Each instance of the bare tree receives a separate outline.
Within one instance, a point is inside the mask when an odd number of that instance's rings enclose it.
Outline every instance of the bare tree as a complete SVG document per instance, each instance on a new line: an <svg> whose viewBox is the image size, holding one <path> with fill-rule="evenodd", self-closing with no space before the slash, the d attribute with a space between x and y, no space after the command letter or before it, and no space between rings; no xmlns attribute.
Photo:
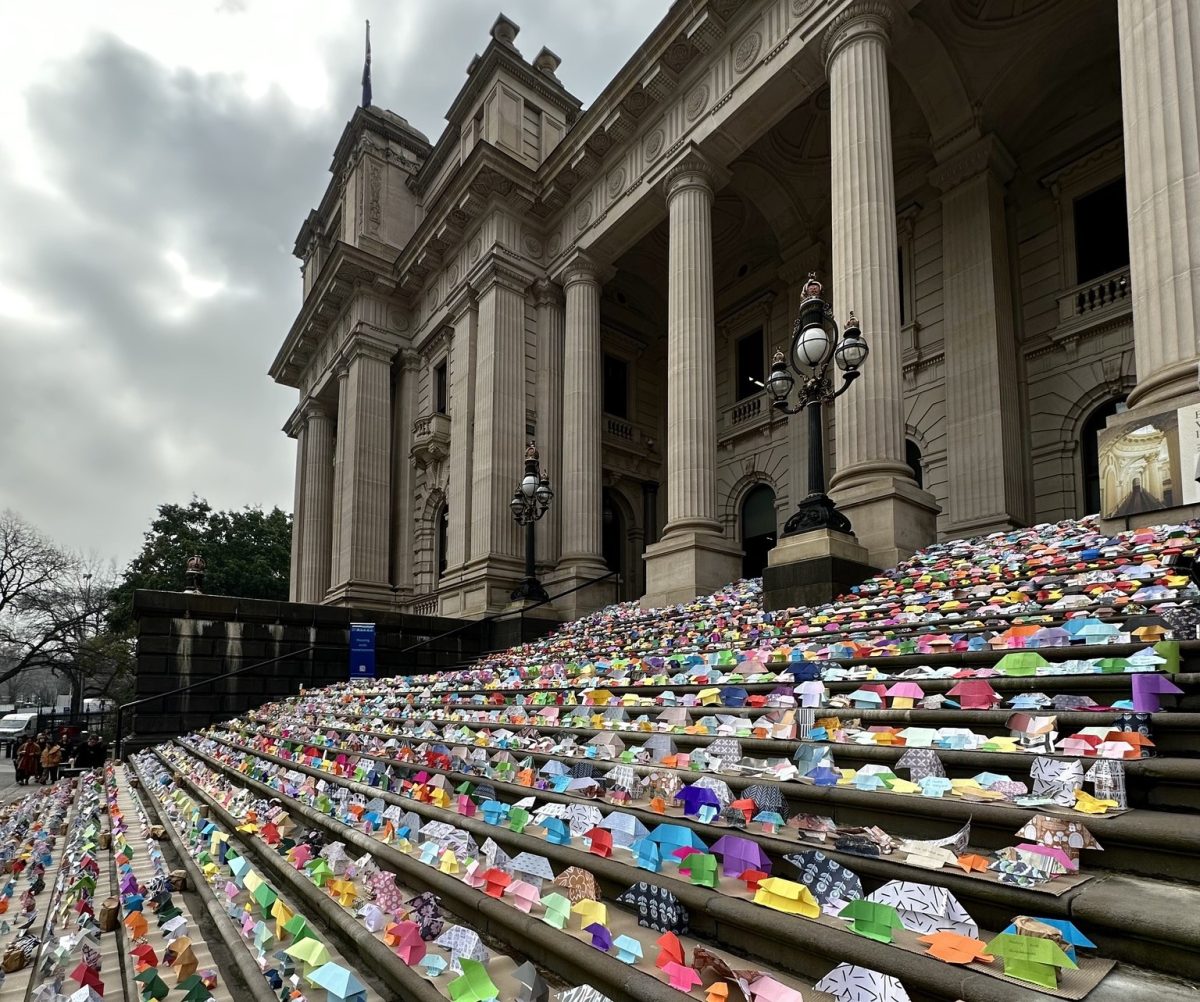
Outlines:
<svg viewBox="0 0 1200 1002"><path fill-rule="evenodd" d="M54 545L14 512L6 511L0 514L0 684L34 669L46 669L78 679L86 669L86 652L93 646L101 629L112 577L111 572L102 579L94 562L89 562Z"/></svg>

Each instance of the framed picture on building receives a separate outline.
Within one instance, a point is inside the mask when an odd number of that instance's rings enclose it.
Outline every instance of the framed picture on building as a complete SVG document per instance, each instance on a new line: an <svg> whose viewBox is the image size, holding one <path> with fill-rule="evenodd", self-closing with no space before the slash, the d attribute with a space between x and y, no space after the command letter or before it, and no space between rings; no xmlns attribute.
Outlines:
<svg viewBox="0 0 1200 1002"><path fill-rule="evenodd" d="M1098 444L1102 515L1108 518L1118 518L1162 510L1183 503L1180 487L1182 483L1180 454L1179 413L1172 411L1131 421L1102 430Z"/></svg>

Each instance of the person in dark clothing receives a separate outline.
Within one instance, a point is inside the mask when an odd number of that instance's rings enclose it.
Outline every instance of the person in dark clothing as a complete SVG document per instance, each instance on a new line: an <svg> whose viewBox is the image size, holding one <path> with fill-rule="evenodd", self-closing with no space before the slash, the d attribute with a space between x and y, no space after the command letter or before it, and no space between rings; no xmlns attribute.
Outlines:
<svg viewBox="0 0 1200 1002"><path fill-rule="evenodd" d="M74 763L77 768L96 768L104 765L107 759L107 748L102 744L98 735L93 734L89 736L86 742L75 752Z"/></svg>

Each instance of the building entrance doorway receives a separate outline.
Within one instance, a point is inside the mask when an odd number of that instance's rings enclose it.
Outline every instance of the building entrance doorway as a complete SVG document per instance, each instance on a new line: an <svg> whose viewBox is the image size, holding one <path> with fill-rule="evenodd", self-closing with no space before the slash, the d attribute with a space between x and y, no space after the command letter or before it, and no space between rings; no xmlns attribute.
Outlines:
<svg viewBox="0 0 1200 1002"><path fill-rule="evenodd" d="M742 577L760 577L767 564L767 554L777 543L777 530L774 491L767 485L761 484L751 489L743 501L740 515L743 552Z"/></svg>

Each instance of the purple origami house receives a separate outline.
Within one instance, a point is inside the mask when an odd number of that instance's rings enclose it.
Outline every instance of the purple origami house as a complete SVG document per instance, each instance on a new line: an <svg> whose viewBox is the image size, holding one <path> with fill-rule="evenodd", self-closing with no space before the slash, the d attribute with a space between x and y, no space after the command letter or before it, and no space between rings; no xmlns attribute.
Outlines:
<svg viewBox="0 0 1200 1002"><path fill-rule="evenodd" d="M748 870L757 870L769 875L771 871L771 862L756 841L737 836L727 835L717 840L712 847L712 851L722 857L722 867L724 875L737 877Z"/></svg>

